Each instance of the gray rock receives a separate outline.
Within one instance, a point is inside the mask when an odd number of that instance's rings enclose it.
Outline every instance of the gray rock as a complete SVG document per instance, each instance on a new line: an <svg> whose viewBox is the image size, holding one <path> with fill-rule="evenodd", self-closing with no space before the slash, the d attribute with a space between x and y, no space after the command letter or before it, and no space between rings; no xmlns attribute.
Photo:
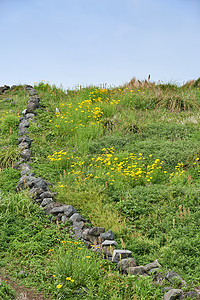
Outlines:
<svg viewBox="0 0 200 300"><path fill-rule="evenodd" d="M27 179L28 185L30 188L33 187L33 182L35 181L36 177L27 175Z"/></svg>
<svg viewBox="0 0 200 300"><path fill-rule="evenodd" d="M32 102L28 102L27 107L27 113L33 113L34 115L34 110L39 107L38 106L36 103L35 103L31 101Z"/></svg>
<svg viewBox="0 0 200 300"><path fill-rule="evenodd" d="M31 119L35 117L35 114L33 113L27 113L25 116L26 119Z"/></svg>
<svg viewBox="0 0 200 300"><path fill-rule="evenodd" d="M32 96L37 95L37 91L33 88L29 88L31 89L28 89L28 92L30 96Z"/></svg>
<svg viewBox="0 0 200 300"><path fill-rule="evenodd" d="M144 266L137 266L135 267L131 267L127 268L127 270L128 274L137 275L142 275L146 274Z"/></svg>
<svg viewBox="0 0 200 300"><path fill-rule="evenodd" d="M84 225L85 224L80 222L79 225L73 228L74 230L74 234L75 234L74 238L76 239L80 239L82 236L83 229Z"/></svg>
<svg viewBox="0 0 200 300"><path fill-rule="evenodd" d="M36 188L34 187L30 190L29 191L30 196L31 194L31 198L36 199L40 198L40 196L44 191L44 190L40 188ZM44 199L40 199L42 203L42 201ZM45 197L48 198L52 198L50 197Z"/></svg>
<svg viewBox="0 0 200 300"><path fill-rule="evenodd" d="M165 278L171 282L175 281L173 280L175 279L179 279L182 284L185 285L186 285L186 283L184 279L177 273L172 270L171 271L167 273L165 277L167 277Z"/></svg>
<svg viewBox="0 0 200 300"><path fill-rule="evenodd" d="M30 89L33 89L33 86L29 85L24 85L24 89L27 93Z"/></svg>
<svg viewBox="0 0 200 300"><path fill-rule="evenodd" d="M61 223L64 224L68 221L68 219L66 215L63 215L61 218Z"/></svg>
<svg viewBox="0 0 200 300"><path fill-rule="evenodd" d="M155 261L146 265L145 266L145 271L147 272L154 268L156 268L161 267L161 266L158 261L157 258Z"/></svg>
<svg viewBox="0 0 200 300"><path fill-rule="evenodd" d="M26 134L30 134L29 133L26 128L23 128L19 130L18 135L18 136L22 136Z"/></svg>
<svg viewBox="0 0 200 300"><path fill-rule="evenodd" d="M34 173L29 173L30 171L31 170L27 168L25 169L20 172L21 176L26 175L30 175Z"/></svg>
<svg viewBox="0 0 200 300"><path fill-rule="evenodd" d="M83 230L82 237L84 240L88 240L89 242L89 228L87 228Z"/></svg>
<svg viewBox="0 0 200 300"><path fill-rule="evenodd" d="M20 156L21 154L21 157L27 161L30 160L32 153L30 149L24 149L23 151L22 149Z"/></svg>
<svg viewBox="0 0 200 300"><path fill-rule="evenodd" d="M23 162L19 165L17 166L16 167L17 170L22 170L29 169L30 170L31 169L30 165Z"/></svg>
<svg viewBox="0 0 200 300"><path fill-rule="evenodd" d="M30 125L29 121L25 119L21 121L18 127L19 129L28 128Z"/></svg>
<svg viewBox="0 0 200 300"><path fill-rule="evenodd" d="M50 212L52 208L53 208L56 203L52 202L51 203L45 206L44 211L46 215L50 215Z"/></svg>
<svg viewBox="0 0 200 300"><path fill-rule="evenodd" d="M76 209L71 205L68 205L64 207L64 212L63 212L65 216L69 218L76 213L77 213Z"/></svg>
<svg viewBox="0 0 200 300"><path fill-rule="evenodd" d="M29 148L31 145L32 139L25 135L23 136L22 136L18 138L18 142L19 144L23 142L25 142L29 144Z"/></svg>
<svg viewBox="0 0 200 300"><path fill-rule="evenodd" d="M18 146L18 148L23 149L28 149L29 148L29 144L25 142L21 142Z"/></svg>
<svg viewBox="0 0 200 300"><path fill-rule="evenodd" d="M89 229L89 233L90 235L99 236L100 234L105 232L105 228L98 227L94 227L94 228Z"/></svg>
<svg viewBox="0 0 200 300"><path fill-rule="evenodd" d="M38 177L39 178L35 178L35 180L33 182L33 186L36 188L40 188L44 190L45 191L47 191L47 184L46 183L42 178Z"/></svg>
<svg viewBox="0 0 200 300"><path fill-rule="evenodd" d="M51 214L56 215L57 215L64 212L64 205L63 205L59 207L54 207L50 212Z"/></svg>
<svg viewBox="0 0 200 300"><path fill-rule="evenodd" d="M83 230L82 234L82 238L87 241L88 241L92 244L95 245L99 244L99 236L90 235L89 233L90 229L91 228L87 228Z"/></svg>
<svg viewBox="0 0 200 300"><path fill-rule="evenodd" d="M27 111L27 109L24 109L22 112L23 115L26 115Z"/></svg>
<svg viewBox="0 0 200 300"><path fill-rule="evenodd" d="M20 179L20 180L16 188L16 190L17 192L21 190L23 190L29 187L31 187L32 182L36 179L34 178L36 177L32 176L23 175Z"/></svg>
<svg viewBox="0 0 200 300"><path fill-rule="evenodd" d="M135 259L131 257L124 259L122 259L122 260L118 262L117 269L124 274L128 274L128 271L130 267L135 267L137 266L136 259Z"/></svg>
<svg viewBox="0 0 200 300"><path fill-rule="evenodd" d="M112 240L105 240L102 244L102 246L111 246L109 245L113 246L117 246L118 244L116 241Z"/></svg>
<svg viewBox="0 0 200 300"><path fill-rule="evenodd" d="M70 218L73 214L77 213L76 209L73 206L69 205L61 205L63 206L53 208L50 213L54 215L56 215L60 213L64 213L62 214L66 215L66 217Z"/></svg>
<svg viewBox="0 0 200 300"><path fill-rule="evenodd" d="M55 193L49 192L51 191L45 191L47 192L42 192L44 193L40 194L40 198L42 199L47 198L54 198Z"/></svg>
<svg viewBox="0 0 200 300"><path fill-rule="evenodd" d="M169 300L182 299L183 293L184 292L180 289L171 289L171 290L164 294L163 300Z"/></svg>
<svg viewBox="0 0 200 300"><path fill-rule="evenodd" d="M69 222L72 224L74 224L76 222L82 222L80 221L86 222L86 221L80 214L76 213L74 214L69 218Z"/></svg>
<svg viewBox="0 0 200 300"><path fill-rule="evenodd" d="M114 247L110 245L111 246L100 246L100 249L103 254L105 258L111 257L112 259L114 248Z"/></svg>
<svg viewBox="0 0 200 300"><path fill-rule="evenodd" d="M20 165L25 162L25 160L21 158L20 157L19 161L14 164L14 169L20 170Z"/></svg>
<svg viewBox="0 0 200 300"><path fill-rule="evenodd" d="M114 235L112 231L110 230L106 231L108 232L102 233L100 234L101 242L101 243L105 241L106 240L114 240Z"/></svg>
<svg viewBox="0 0 200 300"><path fill-rule="evenodd" d="M44 198L41 203L40 206L41 207L43 207L53 202L54 202L52 198Z"/></svg>
<svg viewBox="0 0 200 300"><path fill-rule="evenodd" d="M116 250L116 248L113 252L112 260L113 262L117 262L117 263L121 260L132 256L132 252L129 250Z"/></svg>

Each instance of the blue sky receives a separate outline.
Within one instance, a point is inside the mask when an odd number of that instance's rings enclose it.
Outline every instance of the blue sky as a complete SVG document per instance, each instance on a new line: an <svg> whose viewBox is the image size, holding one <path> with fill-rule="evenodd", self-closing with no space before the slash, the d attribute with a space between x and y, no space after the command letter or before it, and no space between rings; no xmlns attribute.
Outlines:
<svg viewBox="0 0 200 300"><path fill-rule="evenodd" d="M0 85L25 84L31 84L42 80L58 86L62 84L64 88L74 87L78 85L97 85L105 83L114 86L123 84L131 80L133 76L141 80L147 78L150 73L152 81L172 82L181 83L200 77L200 0L56 0L0 0Z"/></svg>

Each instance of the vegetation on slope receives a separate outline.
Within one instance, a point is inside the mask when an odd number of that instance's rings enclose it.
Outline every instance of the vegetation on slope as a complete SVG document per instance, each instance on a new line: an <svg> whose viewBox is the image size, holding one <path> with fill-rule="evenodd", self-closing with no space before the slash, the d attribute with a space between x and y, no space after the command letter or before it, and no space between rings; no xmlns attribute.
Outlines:
<svg viewBox="0 0 200 300"><path fill-rule="evenodd" d="M74 205L93 225L105 227L113 231L119 244L132 251L139 265L143 265L157 259L163 267L176 271L189 283L198 285L200 276L200 261L199 257L200 242L199 229L200 216L199 203L200 185L199 178L200 174L199 117L200 95L198 81L179 87L172 84L157 84L141 82L138 87L133 79L129 84L119 88L91 87L65 91L42 82L35 85L41 100L37 114L29 129L33 141L31 149L33 153L31 166L36 175L42 177L54 185L53 190L58 192L57 199L61 202ZM23 192L15 196L15 188L20 176L19 172L12 168L19 156L17 144L17 127L19 114L25 107L28 98L21 86L0 96L0 125L1 131L0 152L0 188L1 192L0 221L2 233L1 246L2 270L8 271L8 253L13 258L9 270L13 277L19 278L19 270L24 270L21 280L51 294L55 298L69 297L74 290L83 292L82 299L91 299L98 296L99 299L161 299L162 295L160 288L151 284L152 278L144 278L138 282L134 276L123 276L114 271L113 266L88 252L84 247L76 244L68 238L67 226L57 226L36 207ZM64 254L67 248L68 253L78 253L80 269L75 265L68 269L70 256ZM85 258L90 255L90 265ZM88 289L84 295L83 287ZM88 265L93 267L88 271Z"/></svg>

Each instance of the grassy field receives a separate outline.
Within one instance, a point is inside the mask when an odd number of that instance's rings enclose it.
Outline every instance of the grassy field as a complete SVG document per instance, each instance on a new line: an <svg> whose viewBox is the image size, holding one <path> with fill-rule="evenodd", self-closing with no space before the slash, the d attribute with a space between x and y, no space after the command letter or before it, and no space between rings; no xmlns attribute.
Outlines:
<svg viewBox="0 0 200 300"><path fill-rule="evenodd" d="M190 289L200 284L200 207L199 203L200 191L200 80L192 81L184 86L143 82L139 84L133 79L130 83L119 88L95 87L91 86L67 91L43 82L34 84L40 98L40 107L28 130L33 141L31 148L33 154L31 167L36 177L40 176L54 185L52 190L58 192L57 201L73 205L92 225L104 227L113 231L120 248L130 249L138 265L144 265L157 259L163 268L174 270L186 280ZM162 299L162 288L152 283L153 278L149 277L140 278L120 275L112 264L93 254L81 244L69 239L67 226L56 224L51 217L47 216L29 199L27 192L14 193L21 174L12 167L20 155L17 144L19 116L26 105L28 97L21 85L0 96L0 192L0 221L1 235L0 240L1 258L0 266L2 274L8 273L16 280L33 287L38 291L44 293L48 299ZM74 265L70 262L73 253Z"/></svg>

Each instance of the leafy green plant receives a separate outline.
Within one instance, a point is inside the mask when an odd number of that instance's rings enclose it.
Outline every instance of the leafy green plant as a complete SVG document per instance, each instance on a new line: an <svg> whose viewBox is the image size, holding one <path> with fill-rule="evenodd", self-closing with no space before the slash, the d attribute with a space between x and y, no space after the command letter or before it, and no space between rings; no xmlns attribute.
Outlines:
<svg viewBox="0 0 200 300"><path fill-rule="evenodd" d="M16 299L16 295L14 290L13 289L11 285L4 280L0 280L0 299L3 300L9 300Z"/></svg>
<svg viewBox="0 0 200 300"><path fill-rule="evenodd" d="M2 131L4 134L8 134L15 130L16 130L18 123L19 125L19 120L18 116L17 116L13 114L7 114L1 121L1 127Z"/></svg>
<svg viewBox="0 0 200 300"><path fill-rule="evenodd" d="M20 172L15 169L11 168L4 169L0 171L0 188L2 192L14 192L19 181L20 177Z"/></svg>
<svg viewBox="0 0 200 300"><path fill-rule="evenodd" d="M11 167L11 166L13 167L15 162L17 161L20 156L21 150L15 146L11 146L13 145L9 146L3 146L5 147L1 148L0 157L0 167L1 169Z"/></svg>

